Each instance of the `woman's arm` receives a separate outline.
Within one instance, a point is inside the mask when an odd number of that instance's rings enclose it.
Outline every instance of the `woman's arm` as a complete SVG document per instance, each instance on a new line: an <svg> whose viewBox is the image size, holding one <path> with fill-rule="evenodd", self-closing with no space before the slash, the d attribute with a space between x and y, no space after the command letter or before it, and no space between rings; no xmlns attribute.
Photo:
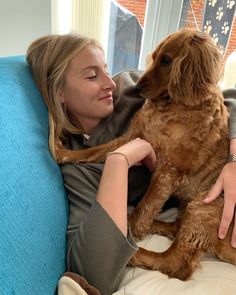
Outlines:
<svg viewBox="0 0 236 295"><path fill-rule="evenodd" d="M137 250L137 246L134 241L130 232L127 233L127 188L128 168L143 161L151 171L155 164L156 158L153 150L150 144L141 139L137 139L115 150L121 154L109 154L104 165L99 163L72 164L68 164L61 166L65 185L67 191L70 205L69 224L67 233L68 237L67 258L67 270L82 275L91 284L100 290L102 294L112 294L118 288L122 275L127 263ZM103 271L100 271L102 265Z"/></svg>
<svg viewBox="0 0 236 295"><path fill-rule="evenodd" d="M103 172L96 199L112 219L117 226L126 237L127 235L127 209L128 171L129 167L136 165L142 162L153 172L155 166L156 160L156 156L150 144L144 140L138 138L124 145L108 155L105 163Z"/></svg>

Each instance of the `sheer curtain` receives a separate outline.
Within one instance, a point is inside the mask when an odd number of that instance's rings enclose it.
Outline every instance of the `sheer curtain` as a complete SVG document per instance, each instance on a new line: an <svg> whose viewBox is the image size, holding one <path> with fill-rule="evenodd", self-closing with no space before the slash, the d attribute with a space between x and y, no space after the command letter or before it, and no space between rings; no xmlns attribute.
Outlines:
<svg viewBox="0 0 236 295"><path fill-rule="evenodd" d="M110 21L110 0L52 0L52 33L60 34L72 32L73 33L79 33L97 39L103 46L106 52L108 45L109 19Z"/></svg>
<svg viewBox="0 0 236 295"><path fill-rule="evenodd" d="M107 55L108 43L110 14L111 0L52 0L52 8L53 14L52 18L53 32L57 33L76 32L90 36L95 38L101 42ZM141 70L145 68L146 57L165 36L177 30L178 28L183 4L183 0L147 0L147 4L141 48L139 64L138 66Z"/></svg>
<svg viewBox="0 0 236 295"><path fill-rule="evenodd" d="M52 34L63 34L71 32L72 28L72 0L51 0L51 30Z"/></svg>

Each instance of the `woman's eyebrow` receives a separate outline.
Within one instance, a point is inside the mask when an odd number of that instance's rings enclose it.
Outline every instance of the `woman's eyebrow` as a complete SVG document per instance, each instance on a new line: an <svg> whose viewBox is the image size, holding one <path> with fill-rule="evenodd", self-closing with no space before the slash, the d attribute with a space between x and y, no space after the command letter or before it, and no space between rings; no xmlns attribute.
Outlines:
<svg viewBox="0 0 236 295"><path fill-rule="evenodd" d="M98 66L94 65L89 65L91 66L88 66L84 68L79 72L83 73L85 71L90 70L94 70L98 69Z"/></svg>
<svg viewBox="0 0 236 295"><path fill-rule="evenodd" d="M79 72L83 73L84 71L91 70L95 70L99 69L99 66L95 65L90 65L84 68ZM107 64L104 64L104 68L107 69Z"/></svg>

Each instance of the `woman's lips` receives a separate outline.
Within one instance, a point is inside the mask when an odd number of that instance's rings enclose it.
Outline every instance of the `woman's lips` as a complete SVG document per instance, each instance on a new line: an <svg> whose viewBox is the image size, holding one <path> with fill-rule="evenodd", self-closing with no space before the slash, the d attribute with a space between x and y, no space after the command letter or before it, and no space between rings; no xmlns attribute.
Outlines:
<svg viewBox="0 0 236 295"><path fill-rule="evenodd" d="M102 97L99 98L99 100L106 100L113 101L113 97L112 94L107 94L109 95L106 95Z"/></svg>

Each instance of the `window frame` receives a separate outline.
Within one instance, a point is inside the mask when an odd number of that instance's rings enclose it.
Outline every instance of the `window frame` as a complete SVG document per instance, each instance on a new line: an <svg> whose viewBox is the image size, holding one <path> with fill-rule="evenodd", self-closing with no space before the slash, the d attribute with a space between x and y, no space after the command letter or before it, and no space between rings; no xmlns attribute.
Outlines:
<svg viewBox="0 0 236 295"><path fill-rule="evenodd" d="M142 70L145 69L146 58L154 49L159 42L168 35L178 30L182 11L183 4L184 0L148 0L147 2L145 18L144 23L144 28L142 40L140 53L139 64L138 68Z"/></svg>

